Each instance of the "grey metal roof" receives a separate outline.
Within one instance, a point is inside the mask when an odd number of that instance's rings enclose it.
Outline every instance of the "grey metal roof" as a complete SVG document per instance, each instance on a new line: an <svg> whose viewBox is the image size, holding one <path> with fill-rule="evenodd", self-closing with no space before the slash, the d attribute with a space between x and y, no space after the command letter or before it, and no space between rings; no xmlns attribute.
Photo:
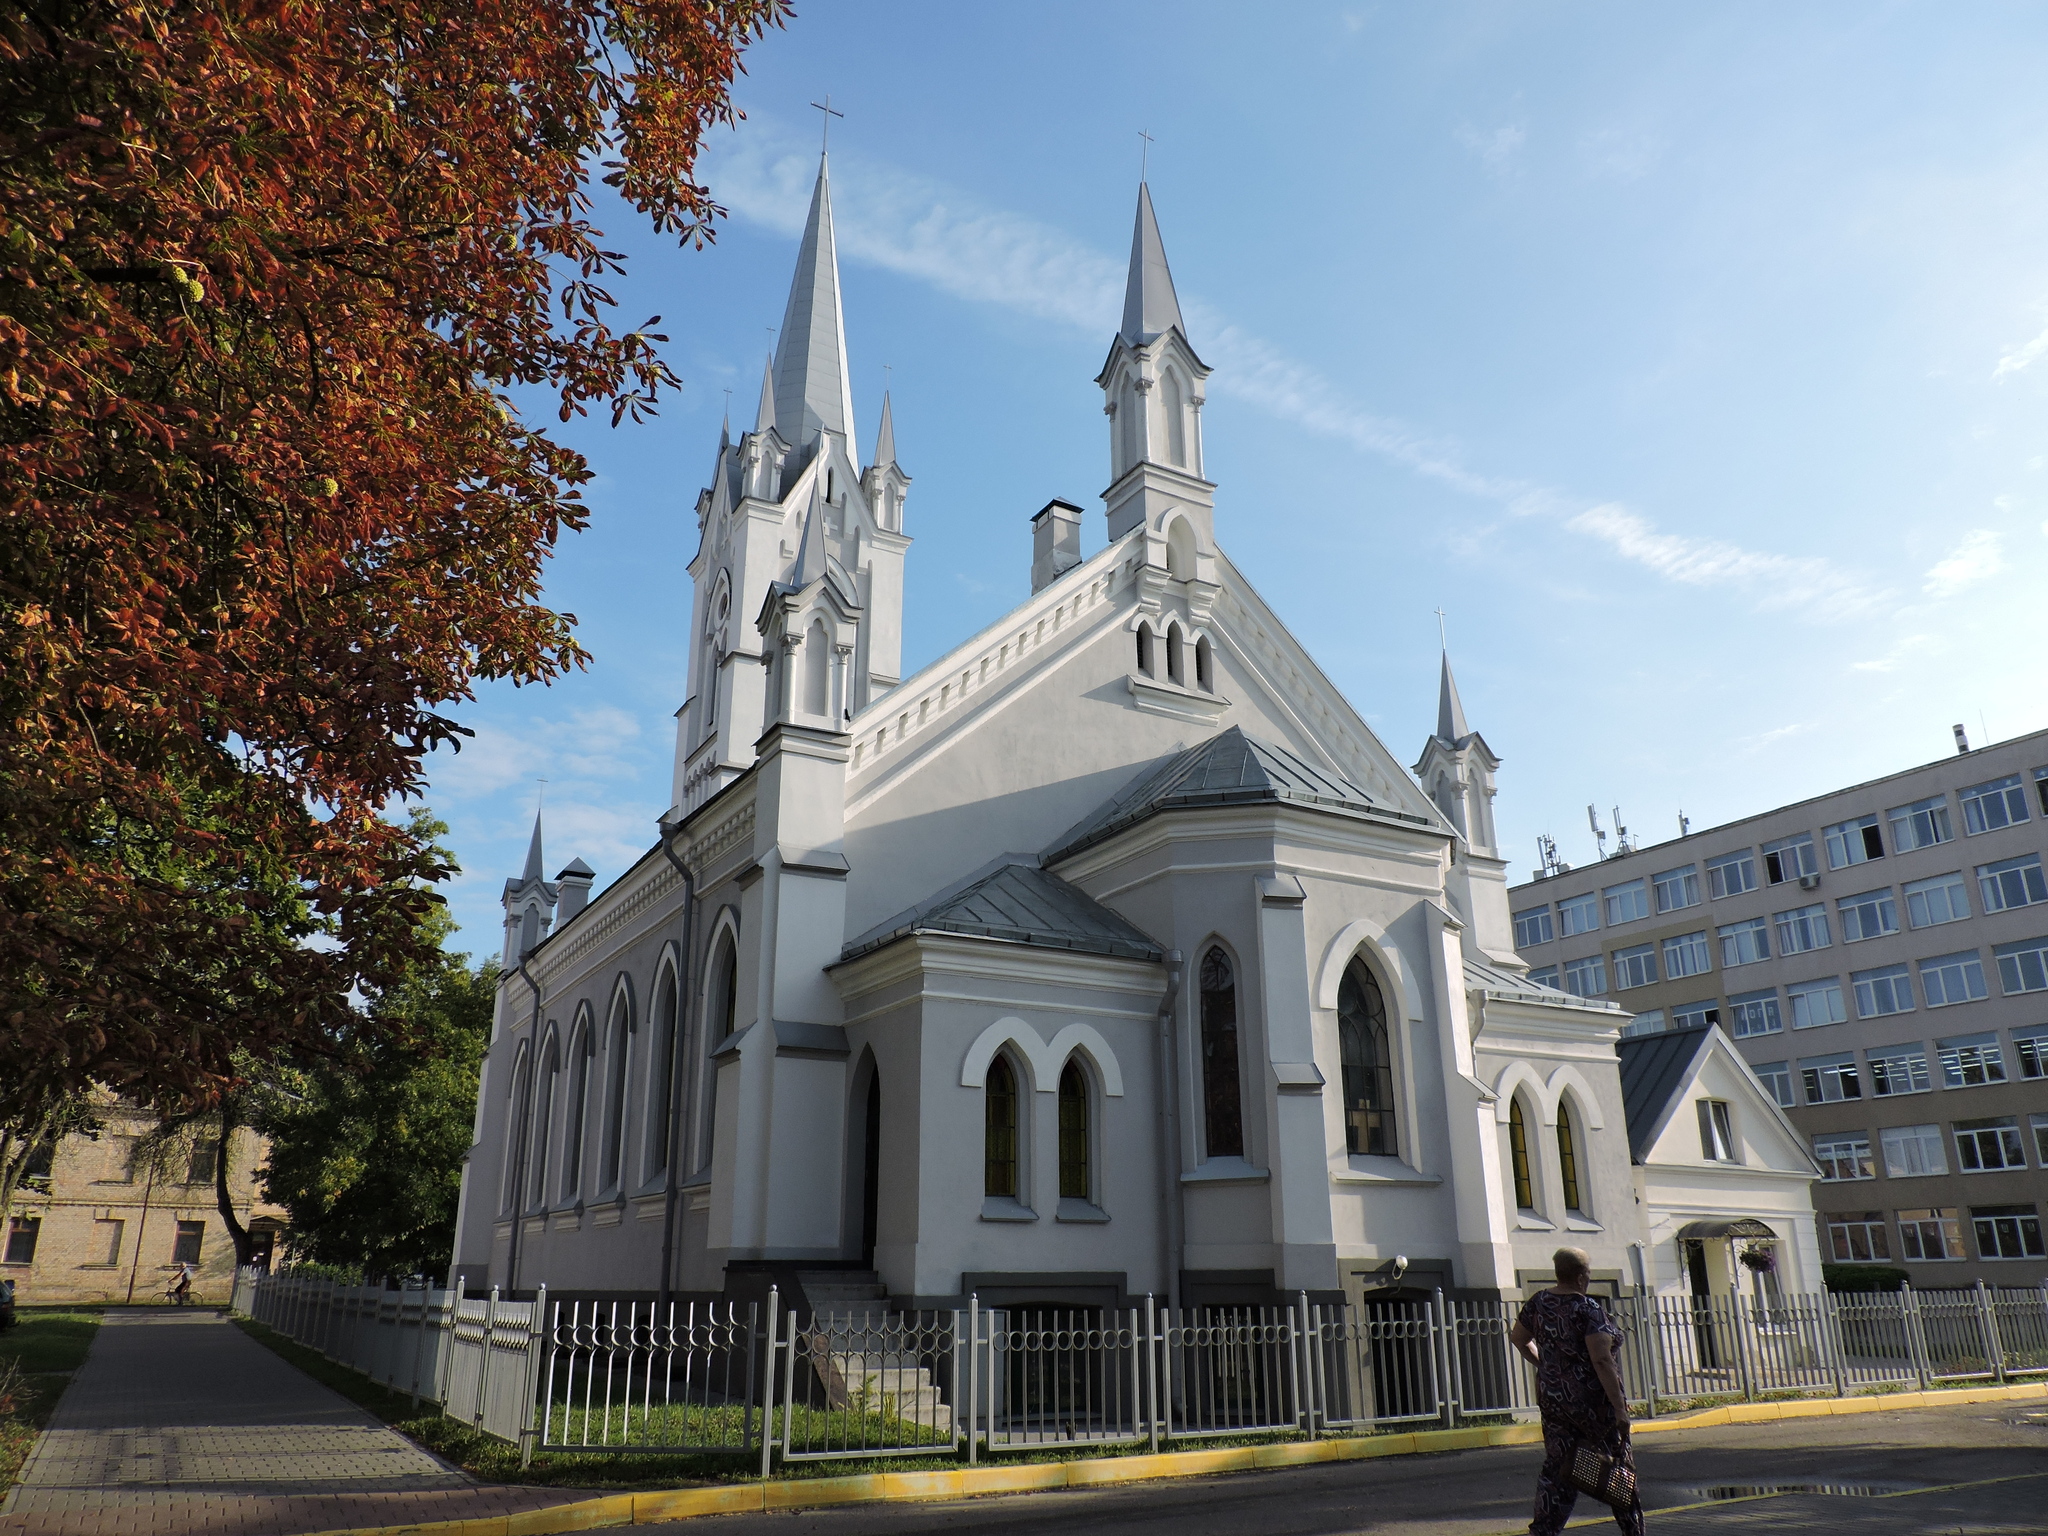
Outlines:
<svg viewBox="0 0 2048 1536"><path fill-rule="evenodd" d="M1428 819L1379 805L1365 791L1341 777L1318 770L1285 749L1250 736L1235 725L1200 744L1161 760L1061 839L1056 849L1041 860L1047 865L1056 862L1163 810L1270 801L1283 801L1370 812L1427 826Z"/></svg>
<svg viewBox="0 0 2048 1536"><path fill-rule="evenodd" d="M1710 1041L1713 1025L1702 1025L1621 1039L1617 1047L1632 1160L1641 1163L1667 1120L1671 1100Z"/></svg>
<svg viewBox="0 0 2048 1536"><path fill-rule="evenodd" d="M918 931L971 935L1042 947L1152 961L1163 958L1164 949L1129 922L1067 882L1026 862L1010 862L952 894L944 894L846 945L841 960L851 960Z"/></svg>
<svg viewBox="0 0 2048 1536"><path fill-rule="evenodd" d="M1626 1011L1610 1001L1589 998L1531 981L1525 974L1519 976L1468 956L1463 962L1466 984L1495 995L1518 1000L1592 1011L1620 1013Z"/></svg>

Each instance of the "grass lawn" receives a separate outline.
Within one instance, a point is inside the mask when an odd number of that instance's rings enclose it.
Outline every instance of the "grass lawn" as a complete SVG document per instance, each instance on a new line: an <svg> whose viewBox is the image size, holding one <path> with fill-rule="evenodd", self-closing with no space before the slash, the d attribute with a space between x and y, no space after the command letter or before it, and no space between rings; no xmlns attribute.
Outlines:
<svg viewBox="0 0 2048 1536"><path fill-rule="evenodd" d="M0 1333L0 1493L12 1486L42 1426L46 1423L71 1375L83 1361L100 1321L97 1311L22 1308L17 1327Z"/></svg>

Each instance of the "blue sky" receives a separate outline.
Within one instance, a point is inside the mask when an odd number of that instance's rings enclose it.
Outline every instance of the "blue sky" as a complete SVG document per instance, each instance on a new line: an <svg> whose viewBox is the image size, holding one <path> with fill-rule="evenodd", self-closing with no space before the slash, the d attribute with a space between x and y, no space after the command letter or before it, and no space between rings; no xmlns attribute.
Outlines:
<svg viewBox="0 0 2048 1536"><path fill-rule="evenodd" d="M2024 5L1224 4L1220 3L812 4L748 54L741 128L715 138L702 172L731 215L710 250L675 251L615 205L599 210L611 245L630 253L621 320L660 314L683 390L647 425L565 429L596 469L590 531L564 541L550 568L549 601L577 615L593 666L551 689L490 688L458 713L477 739L434 763L431 795L466 873L448 890L467 948L496 950L499 884L519 867L544 776L549 871L581 854L607 882L648 846L669 792L673 710L683 701L696 491L708 478L726 395L749 426L815 168L821 98L833 96L833 183L860 449L869 451L886 376L909 492L906 675L1028 595L1029 515L1056 494L1090 507L1085 547L1100 548L1108 437L1093 379L1117 320L1143 128L1157 210L1194 345L1214 368L1204 426L1220 541L1404 763L1433 726L1439 606L1470 719L1505 760L1496 812L1518 880L1546 831L1574 863L1592 857L1588 801L1650 842L1740 816L1945 754L1953 722L1999 739L2048 726L2048 91L2048 12Z"/></svg>

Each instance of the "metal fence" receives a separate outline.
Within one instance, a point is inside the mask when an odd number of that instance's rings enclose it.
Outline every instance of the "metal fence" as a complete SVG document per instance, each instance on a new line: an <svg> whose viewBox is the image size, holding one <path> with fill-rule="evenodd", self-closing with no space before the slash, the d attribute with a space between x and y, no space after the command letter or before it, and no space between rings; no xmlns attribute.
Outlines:
<svg viewBox="0 0 2048 1536"><path fill-rule="evenodd" d="M1025 1450L1275 1434L1311 1436L1534 1414L1534 1370L1510 1342L1518 1302L1452 1297L1327 1306L1162 1308L1149 1297L1126 1309L967 1307L933 1311L819 1309L805 1320L770 1291L766 1304L549 1301L465 1296L462 1288L389 1290L245 1270L236 1280L234 1307L339 1362L534 1452L726 1455L772 1461L965 1455L969 1461ZM2048 1289L1996 1290L1981 1284L1970 1290L1743 1297L1627 1297L1607 1304L1627 1338L1620 1357L1631 1394L1650 1415L1701 1399L1858 1391L2048 1376Z"/></svg>

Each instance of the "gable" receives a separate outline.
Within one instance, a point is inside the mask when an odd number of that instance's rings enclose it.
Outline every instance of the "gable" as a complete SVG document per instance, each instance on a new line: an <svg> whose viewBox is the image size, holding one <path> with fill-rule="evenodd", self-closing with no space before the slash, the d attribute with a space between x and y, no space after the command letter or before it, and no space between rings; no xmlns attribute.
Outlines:
<svg viewBox="0 0 2048 1536"><path fill-rule="evenodd" d="M1817 1171L1804 1140L1718 1026L1670 1033L1690 1038L1680 1046L1688 1055L1682 1070L1664 1076L1654 1122L1640 1131L1635 1117L1638 1100L1630 1096L1628 1066L1624 1065L1624 1097L1630 1113L1630 1135L1636 1163L1698 1165L1703 1161L1696 1103L1703 1098L1728 1101L1746 1167L1808 1175ZM1660 1041L1655 1035L1623 1042L1631 1048ZM1647 1143L1636 1151L1639 1138Z"/></svg>

